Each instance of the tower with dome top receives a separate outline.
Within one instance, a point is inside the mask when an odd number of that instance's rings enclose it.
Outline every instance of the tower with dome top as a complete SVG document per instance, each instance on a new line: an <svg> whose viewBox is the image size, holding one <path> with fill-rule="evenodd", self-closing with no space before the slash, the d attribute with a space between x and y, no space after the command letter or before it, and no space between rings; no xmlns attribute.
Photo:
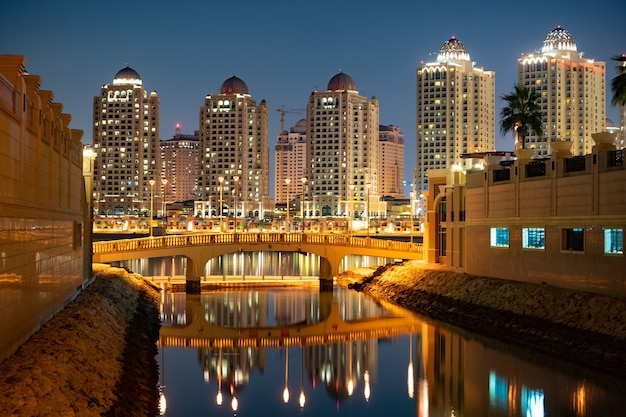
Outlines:
<svg viewBox="0 0 626 417"><path fill-rule="evenodd" d="M540 95L539 103L543 114L543 138L528 134L525 141L529 148L535 148L535 154L541 156L550 154L549 143L553 141L572 141L572 155L581 155L591 153L594 143L590 134L605 131L606 111L606 63L585 57L583 52L579 52L571 34L560 25L546 35L541 49L533 53L525 54L518 58L518 85L533 89Z"/></svg>
<svg viewBox="0 0 626 417"><path fill-rule="evenodd" d="M308 216L346 216L351 218L376 217L383 209L379 202L378 166L379 104L375 96L369 100L360 94L352 77L342 71L331 78L325 91L314 90L309 97L307 107L307 129L308 135L306 176L308 180L304 202Z"/></svg>
<svg viewBox="0 0 626 417"><path fill-rule="evenodd" d="M200 108L198 186L195 204L195 214L199 217L236 217L240 219L250 217L263 218L265 211L271 208L269 192L269 153L268 130L268 112L266 100L262 100L259 104L252 98L247 85L240 77L232 76L222 83L219 93L206 95L203 106ZM223 206L220 211L220 198Z"/></svg>
<svg viewBox="0 0 626 417"><path fill-rule="evenodd" d="M463 43L454 36L441 46L435 62L423 63L417 68L416 99L416 163L413 188L418 196L430 188L427 170L439 169L462 168L467 164L471 164L471 160L460 158L466 153L491 151L495 149L495 72L476 67Z"/></svg>
<svg viewBox="0 0 626 417"><path fill-rule="evenodd" d="M127 65L116 73L112 83L103 85L99 96L93 98L93 145L96 156L94 162L94 211L97 216L108 217L130 216L132 217L149 216L151 208L151 193L156 192L150 184L150 180L160 181L160 135L159 131L160 115L159 97L155 91L148 93L144 88L142 80L138 72Z"/></svg>

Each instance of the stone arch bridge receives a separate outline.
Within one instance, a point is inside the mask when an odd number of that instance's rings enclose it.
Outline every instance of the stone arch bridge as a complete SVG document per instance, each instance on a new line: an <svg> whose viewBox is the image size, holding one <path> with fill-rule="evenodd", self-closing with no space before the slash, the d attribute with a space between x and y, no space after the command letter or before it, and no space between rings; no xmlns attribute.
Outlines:
<svg viewBox="0 0 626 417"><path fill-rule="evenodd" d="M185 256L187 260L185 273L187 292L200 292L200 281L208 261L221 255L238 252L295 252L317 254L320 258L320 284L332 283L333 277L338 276L341 259L349 255L358 255L404 259L422 259L422 243L401 242L367 237L357 237L342 235L287 233L254 233L222 234L193 234L93 242L93 262L103 263L134 259L175 256Z"/></svg>

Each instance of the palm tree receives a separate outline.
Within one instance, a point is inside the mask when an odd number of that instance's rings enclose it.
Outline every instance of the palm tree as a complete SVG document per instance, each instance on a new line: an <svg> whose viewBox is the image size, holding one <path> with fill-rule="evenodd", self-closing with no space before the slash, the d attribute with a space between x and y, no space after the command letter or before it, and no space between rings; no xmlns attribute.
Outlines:
<svg viewBox="0 0 626 417"><path fill-rule="evenodd" d="M613 56L611 59L618 62L617 69L618 75L612 79L611 84L611 88L613 92L613 95L611 103L615 106L619 105L626 106L626 54Z"/></svg>
<svg viewBox="0 0 626 417"><path fill-rule="evenodd" d="M520 143L521 149L525 148L525 138L528 132L532 131L539 137L543 135L542 120L542 114L539 106L536 101L541 97L534 89L530 89L519 85L514 85L514 92L502 96L501 99L507 102L507 106L501 109L501 118L500 127L503 134L513 131L516 135L516 142Z"/></svg>

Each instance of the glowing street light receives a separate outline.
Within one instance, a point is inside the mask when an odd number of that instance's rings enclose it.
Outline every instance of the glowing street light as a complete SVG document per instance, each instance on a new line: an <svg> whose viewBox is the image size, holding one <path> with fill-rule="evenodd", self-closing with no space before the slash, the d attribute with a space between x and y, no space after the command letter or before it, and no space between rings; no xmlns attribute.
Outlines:
<svg viewBox="0 0 626 417"><path fill-rule="evenodd" d="M237 220L237 184L239 180L239 176L235 175L233 178L234 182L234 218L235 228L234 232L236 235L237 231L237 225L238 227Z"/></svg>
<svg viewBox="0 0 626 417"><path fill-rule="evenodd" d="M154 192L153 192L155 181L156 180L150 178L149 183L151 187L150 198L150 222L149 226L150 232L150 237L154 236L153 235L152 225L153 221L153 202Z"/></svg>
<svg viewBox="0 0 626 417"><path fill-rule="evenodd" d="M366 210L366 216L367 232L367 237L369 237L370 233L370 215L369 210L370 198L370 194L371 184L368 183L366 186L367 190Z"/></svg>
<svg viewBox="0 0 626 417"><path fill-rule="evenodd" d="M286 219L285 232L289 234L289 203L290 185L291 179L286 177L285 182L287 186L287 194L286 201L287 199L286 206Z"/></svg>
<svg viewBox="0 0 626 417"><path fill-rule="evenodd" d="M302 231L301 229L302 233L304 233L304 229L305 211L304 204L306 189L307 178L302 176L301 180L302 184L302 196L300 204L301 206L301 219L302 227L301 225Z"/></svg>
<svg viewBox="0 0 626 417"><path fill-rule="evenodd" d="M220 186L220 196L219 205L220 225L220 232L224 232L223 223L223 186L224 176L219 176L218 179Z"/></svg>
<svg viewBox="0 0 626 417"><path fill-rule="evenodd" d="M413 238L414 218L414 203L415 195L416 195L415 191L411 191L410 194L410 243L413 244Z"/></svg>
<svg viewBox="0 0 626 417"><path fill-rule="evenodd" d="M166 195L165 197L166 191L166 185L168 181L167 179L163 178L162 177L161 182L163 186L162 201L163 199L162 216L164 218L166 218Z"/></svg>

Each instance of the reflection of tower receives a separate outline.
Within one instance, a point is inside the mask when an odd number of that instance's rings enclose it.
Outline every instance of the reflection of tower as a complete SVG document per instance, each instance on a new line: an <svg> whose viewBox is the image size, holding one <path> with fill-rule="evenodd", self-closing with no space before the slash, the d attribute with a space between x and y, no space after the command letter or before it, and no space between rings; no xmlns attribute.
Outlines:
<svg viewBox="0 0 626 417"><path fill-rule="evenodd" d="M461 336L457 334L425 325L422 330L422 346L424 362L424 381L420 381L420 390L428 388L426 396L420 395L420 407L428 407L430 414L449 414L451 407L462 410L465 406L464 388L465 384L465 373L458 371L465 369L465 342ZM440 408L435 408L436 404Z"/></svg>

